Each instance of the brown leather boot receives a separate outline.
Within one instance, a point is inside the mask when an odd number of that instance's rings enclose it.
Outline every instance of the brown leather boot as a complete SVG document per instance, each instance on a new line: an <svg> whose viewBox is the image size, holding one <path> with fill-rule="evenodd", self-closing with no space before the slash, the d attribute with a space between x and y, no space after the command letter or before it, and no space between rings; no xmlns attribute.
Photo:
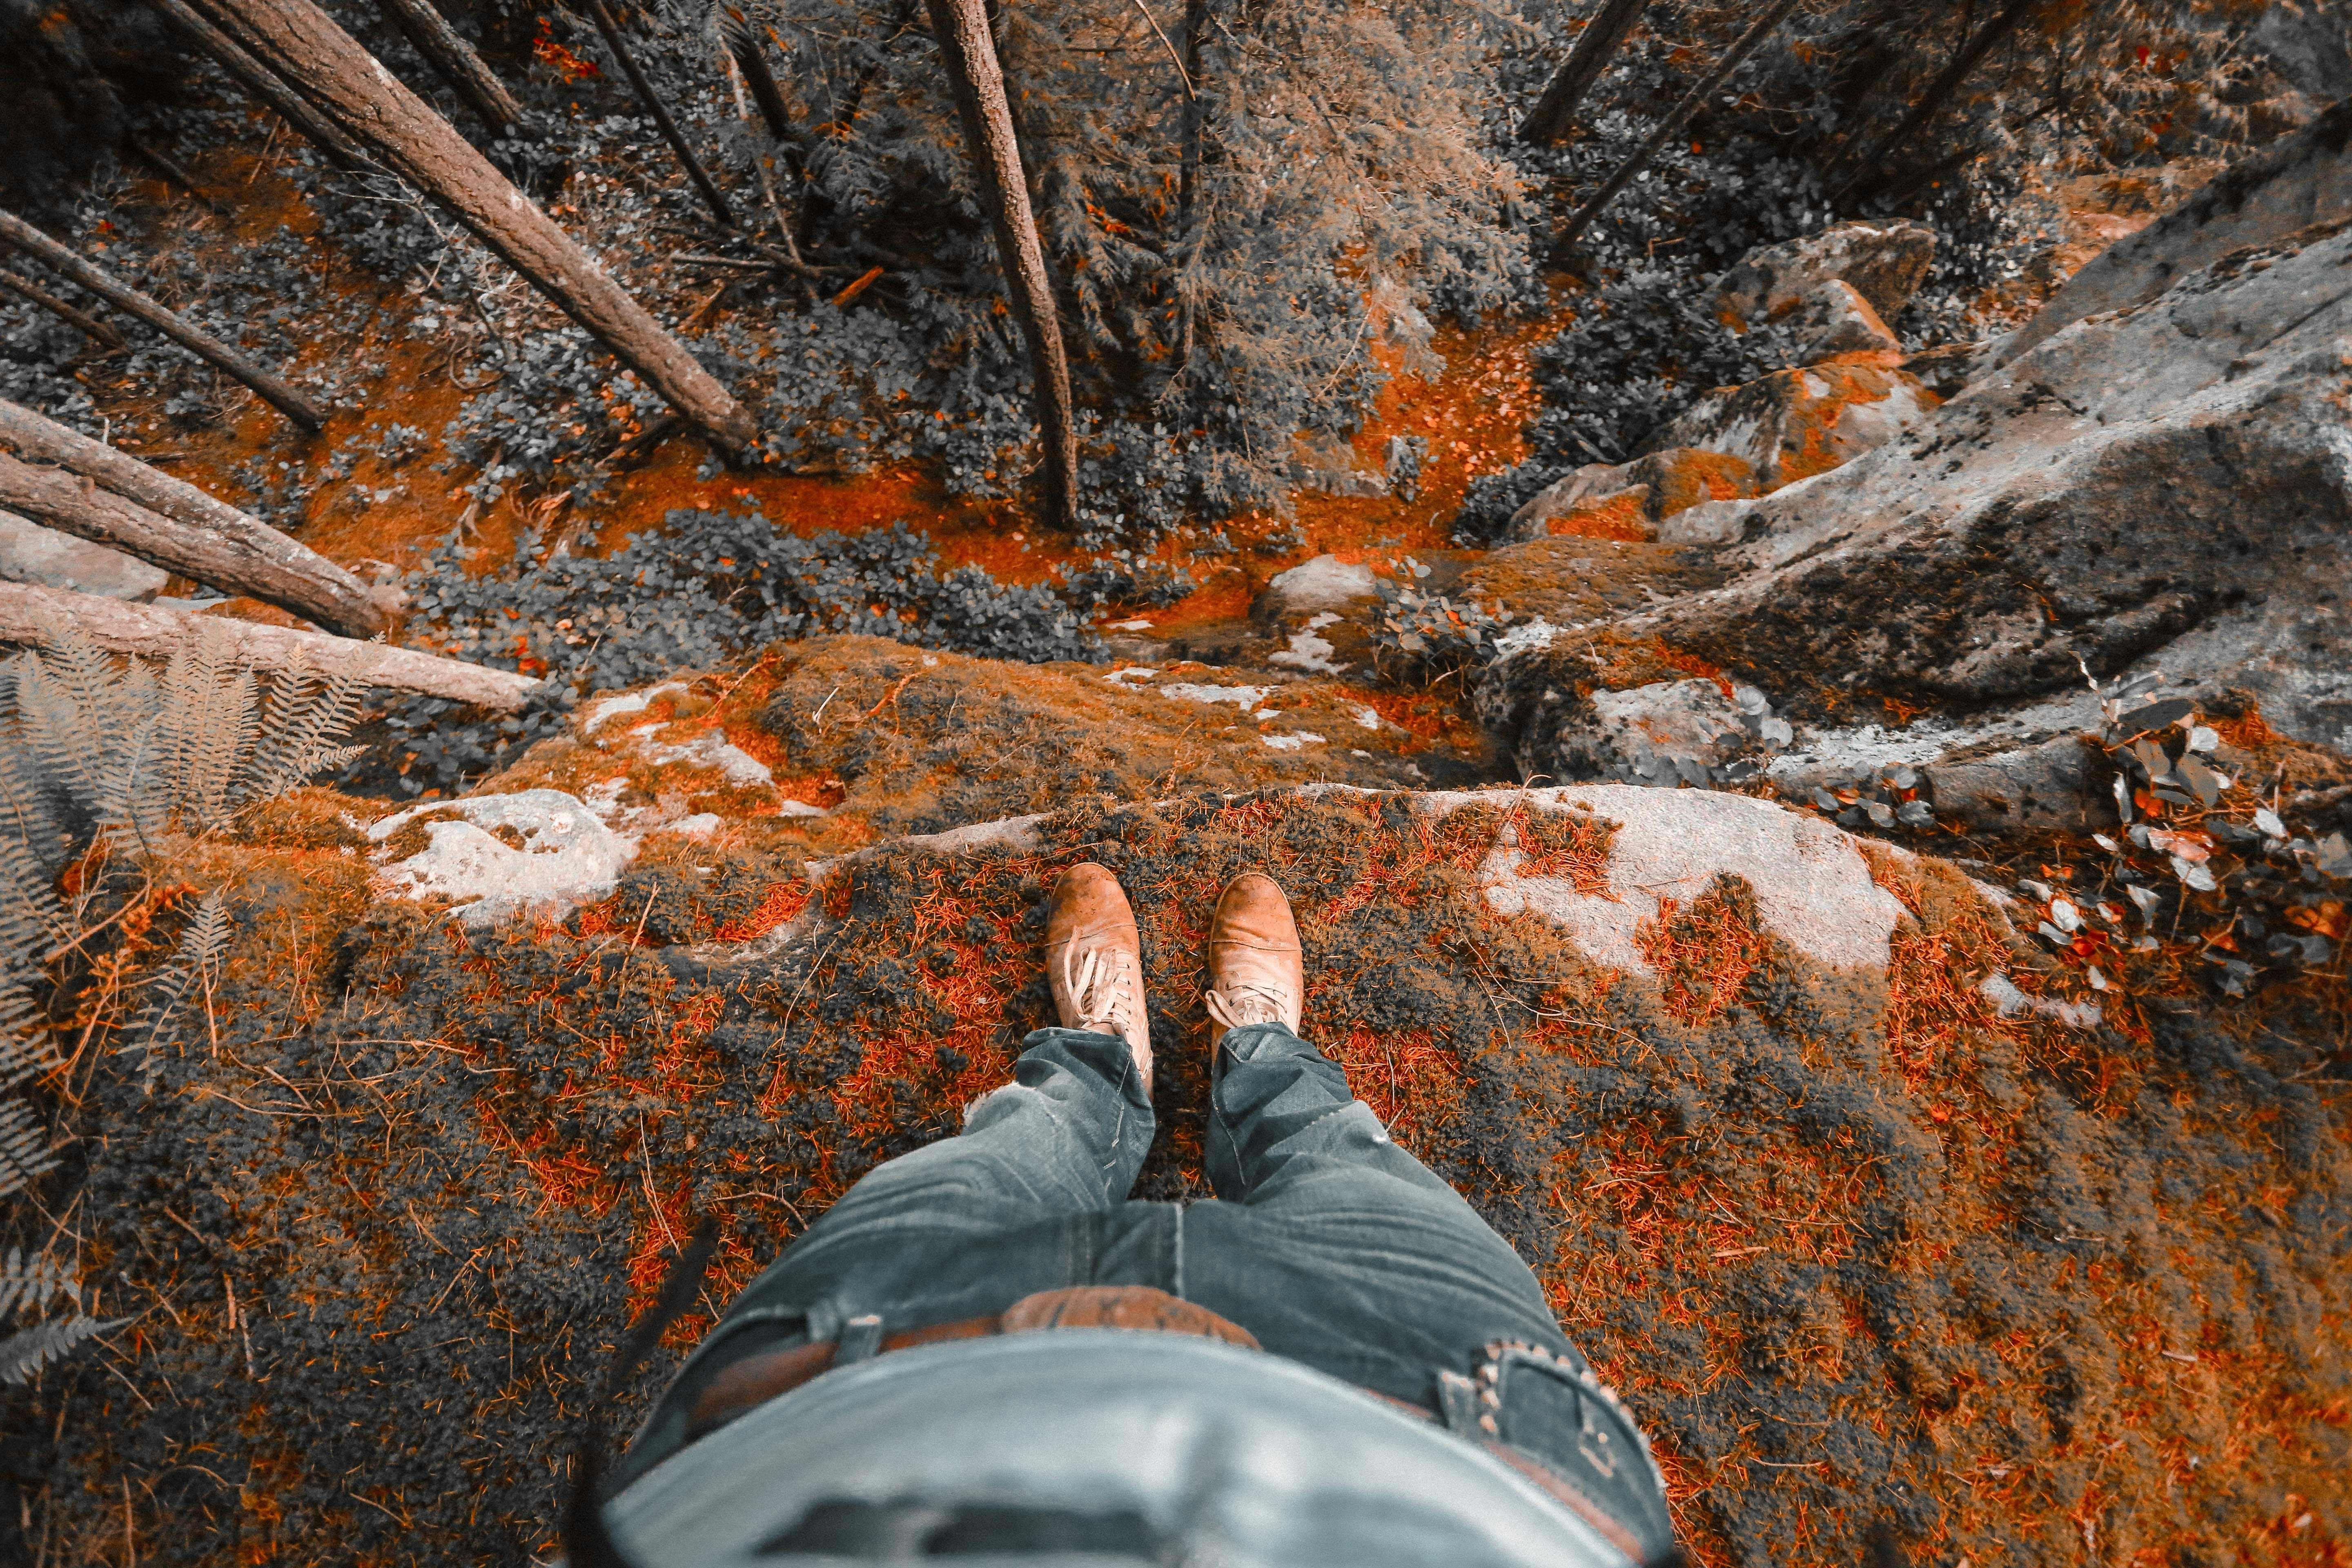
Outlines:
<svg viewBox="0 0 2352 1568"><path fill-rule="evenodd" d="M1113 872L1091 861L1065 870L1053 888L1047 924L1045 959L1054 1000L1063 1026L1120 1036L1128 1042L1148 1095L1152 1068L1138 928L1132 910Z"/></svg>
<svg viewBox="0 0 2352 1568"><path fill-rule="evenodd" d="M1211 1016L1220 1026L1216 1038L1231 1028L1268 1022L1282 1022L1295 1033L1300 1028L1304 990L1303 955L1296 924L1285 893L1269 876L1250 872L1235 879L1223 889L1213 916L1209 937L1209 963L1212 984L1204 997Z"/></svg>

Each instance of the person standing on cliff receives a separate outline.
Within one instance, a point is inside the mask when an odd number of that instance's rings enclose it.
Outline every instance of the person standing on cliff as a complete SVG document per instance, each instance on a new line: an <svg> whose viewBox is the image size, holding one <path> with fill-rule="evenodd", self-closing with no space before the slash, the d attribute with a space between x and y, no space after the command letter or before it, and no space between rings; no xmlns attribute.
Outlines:
<svg viewBox="0 0 2352 1568"><path fill-rule="evenodd" d="M1205 1164L1218 1198L1192 1205L1126 1201L1152 1138L1151 1066L1138 925L1113 873L1089 862L1063 873L1051 895L1045 958L1061 1025L1029 1036L1011 1083L973 1102L961 1132L869 1172L740 1294L686 1362L604 1489L591 1462L566 1527L572 1568L982 1558L1002 1564L1445 1564L1452 1568L1656 1565L1679 1561L1660 1477L1639 1429L1561 1332L1531 1269L1453 1188L1397 1146L1336 1065L1301 1037L1305 960L1286 898L1269 877L1244 874L1223 889L1208 937L1213 1060Z"/></svg>

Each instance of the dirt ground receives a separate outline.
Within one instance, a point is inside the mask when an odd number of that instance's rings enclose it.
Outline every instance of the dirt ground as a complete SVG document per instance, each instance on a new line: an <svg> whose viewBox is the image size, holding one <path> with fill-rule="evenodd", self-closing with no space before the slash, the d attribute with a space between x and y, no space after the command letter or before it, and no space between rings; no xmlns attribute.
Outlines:
<svg viewBox="0 0 2352 1568"><path fill-rule="evenodd" d="M950 1131L1051 1008L1038 958L1045 889L1061 867L1091 857L1118 869L1142 917L1162 1128L1137 1194L1201 1196L1206 1023L1197 998L1208 908L1228 875L1264 866L1292 890L1313 965L1307 1030L1346 1065L1358 1092L1537 1265L1566 1326L1654 1435L1691 1553L1703 1563L2151 1562L2342 1563L2352 1458L2346 1322L2352 1205L2340 1002L2288 990L2229 1016L2148 1009L2144 1025L2087 1036L1996 1016L1972 983L2021 959L1950 867L1884 860L1879 878L1907 909L1890 975L1826 973L1760 930L1744 885L1727 881L1643 933L1657 980L1600 970L1540 922L1493 914L1469 876L1506 823L1494 807L1416 818L1399 799L1188 795L1159 805L1097 801L1048 818L1036 853L869 853L825 883L814 933L775 952L748 942L776 889L800 888L800 854L721 847L695 867L641 865L607 900L565 918L471 931L413 906L372 901L365 861L337 846L337 797L310 793L240 843L204 850L190 874L231 888L237 938L196 1034L145 1097L129 1074L77 1071L94 1135L79 1148L83 1269L130 1325L8 1409L18 1457L52 1475L45 1561L189 1563L505 1562L548 1553L572 1432L620 1331L702 1215L721 1217L725 1244L697 1314L670 1333L667 1365L737 1289L866 1169ZM161 888L146 896L143 940L167 943L193 897ZM694 917L640 918L656 878L697 885ZM1537 858L1572 876L1606 838L1569 834Z"/></svg>

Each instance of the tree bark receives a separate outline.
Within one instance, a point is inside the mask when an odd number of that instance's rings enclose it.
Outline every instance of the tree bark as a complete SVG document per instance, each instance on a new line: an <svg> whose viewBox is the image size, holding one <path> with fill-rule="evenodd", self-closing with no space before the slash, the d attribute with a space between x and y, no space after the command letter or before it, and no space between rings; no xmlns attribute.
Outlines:
<svg viewBox="0 0 2352 1568"><path fill-rule="evenodd" d="M1884 188L1888 163L1952 99L1960 83L2041 0L2014 0L1990 20L1950 59L1891 134L1857 160L1855 170L1832 195L1832 201L1840 200L1856 189L1874 181Z"/></svg>
<svg viewBox="0 0 2352 1568"><path fill-rule="evenodd" d="M933 32L947 64L978 188L988 209L1008 288L1010 307L1028 345L1042 432L1045 504L1050 524L1069 532L1077 530L1076 443L1067 363L1056 308L1028 195L1017 138L982 0L927 0Z"/></svg>
<svg viewBox="0 0 2352 1568"><path fill-rule="evenodd" d="M240 382L291 420L314 433L324 426L325 412L285 381L259 367L227 345L195 328L152 299L116 279L10 213L0 212L0 237L121 310L142 320Z"/></svg>
<svg viewBox="0 0 2352 1568"><path fill-rule="evenodd" d="M676 122L646 78L604 0L589 0L591 11L604 42L622 68L640 101L654 119L688 175L723 227L736 227L735 220L720 192L693 153Z"/></svg>
<svg viewBox="0 0 2352 1568"><path fill-rule="evenodd" d="M1182 41L1179 64L1187 90L1181 126L1179 185L1179 233L1189 242L1198 179L1202 154L1207 105L1202 88L1202 47L1210 19L1210 0L1188 0L1181 26Z"/></svg>
<svg viewBox="0 0 2352 1568"><path fill-rule="evenodd" d="M344 132L376 152L394 171L447 206L470 231L730 455L749 454L757 436L751 418L708 371L545 213L309 0L205 0L205 7L236 40L289 78Z"/></svg>
<svg viewBox="0 0 2352 1568"><path fill-rule="evenodd" d="M15 293L47 310L91 339L115 348L127 347L125 337L114 328L85 313L13 272L0 268L0 288Z"/></svg>
<svg viewBox="0 0 2352 1568"><path fill-rule="evenodd" d="M433 68L493 132L512 135L524 125L522 110L516 100L430 0L378 0L379 8L400 28Z"/></svg>
<svg viewBox="0 0 2352 1568"><path fill-rule="evenodd" d="M361 149L262 65L183 0L153 0L160 11L248 93L267 106L318 148L331 163L346 172L357 172L367 165L367 158Z"/></svg>
<svg viewBox="0 0 2352 1568"><path fill-rule="evenodd" d="M1666 142L1677 135L1778 25L1795 8L1801 0L1773 0L1762 16L1732 45L1707 78L1691 89L1641 147L1622 163L1601 188L1575 213L1555 240L1555 249L1565 250L1573 246L1588 226L1648 163Z"/></svg>
<svg viewBox="0 0 2352 1568"><path fill-rule="evenodd" d="M347 636L371 636L388 626L397 596L370 589L342 568L248 515L121 452L77 434L15 404L0 403L0 502L56 529L112 547L216 588L257 597Z"/></svg>
<svg viewBox="0 0 2352 1568"><path fill-rule="evenodd" d="M1572 127L1575 111L1640 18L1647 0L1605 0L1599 13L1591 20L1517 130L1517 140L1532 145L1547 145L1563 139Z"/></svg>
<svg viewBox="0 0 2352 1568"><path fill-rule="evenodd" d="M297 665L328 676L349 672L373 687L415 692L509 712L520 708L541 683L530 678L394 646L214 616L206 618L227 633L229 658L254 668L278 670ZM26 584L0 583L0 642L46 647L58 623L68 623L110 652L166 659L192 633L190 612Z"/></svg>

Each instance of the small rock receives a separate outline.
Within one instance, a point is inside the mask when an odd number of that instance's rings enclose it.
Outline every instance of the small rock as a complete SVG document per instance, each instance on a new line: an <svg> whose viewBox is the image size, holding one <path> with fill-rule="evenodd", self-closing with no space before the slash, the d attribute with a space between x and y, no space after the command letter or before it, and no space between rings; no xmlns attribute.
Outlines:
<svg viewBox="0 0 2352 1568"><path fill-rule="evenodd" d="M48 528L11 512L0 511L0 579L143 604L154 599L169 580L169 574L143 561L88 540Z"/></svg>
<svg viewBox="0 0 2352 1568"><path fill-rule="evenodd" d="M1901 353L1902 342L1857 289L1843 280L1833 279L1819 283L1774 317L1778 323L1790 329L1797 338L1797 363L1810 365L1843 354L1864 353Z"/></svg>
<svg viewBox="0 0 2352 1568"><path fill-rule="evenodd" d="M1622 465L1587 465L1539 492L1514 515L1508 538L1517 542L1562 534L1634 541L1662 536L1661 525L1693 507L1751 497L1758 493L1756 468L1743 456L1694 447L1675 447L1652 453Z"/></svg>
<svg viewBox="0 0 2352 1568"><path fill-rule="evenodd" d="M2055 830L2081 833L2113 826L2118 818L2103 780L2111 771L2095 740L2070 733L2027 747L1973 748L1927 764L1925 772L1936 811L1939 818L1990 834L2021 834Z"/></svg>
<svg viewBox="0 0 2352 1568"><path fill-rule="evenodd" d="M1727 321L1740 327L1791 309L1822 283L1837 279L1850 286L1884 323L1897 316L1925 279L1936 249L1934 231L1914 220L1845 222L1807 237L1752 249L1721 279L1717 291L1718 307Z"/></svg>
<svg viewBox="0 0 2352 1568"><path fill-rule="evenodd" d="M1327 552L1274 576L1252 607L1253 617L1265 623L1282 623L1323 612L1345 612L1352 605L1377 598L1377 579L1369 564L1341 563L1337 556Z"/></svg>
<svg viewBox="0 0 2352 1568"><path fill-rule="evenodd" d="M551 906L566 909L607 896L638 847L634 839L611 830L584 801L560 790L536 789L416 805L384 818L369 827L369 839L382 845L414 821L429 836L426 848L380 868L380 889L390 897L448 899L459 906L453 911L467 926L484 926L503 916Z"/></svg>

